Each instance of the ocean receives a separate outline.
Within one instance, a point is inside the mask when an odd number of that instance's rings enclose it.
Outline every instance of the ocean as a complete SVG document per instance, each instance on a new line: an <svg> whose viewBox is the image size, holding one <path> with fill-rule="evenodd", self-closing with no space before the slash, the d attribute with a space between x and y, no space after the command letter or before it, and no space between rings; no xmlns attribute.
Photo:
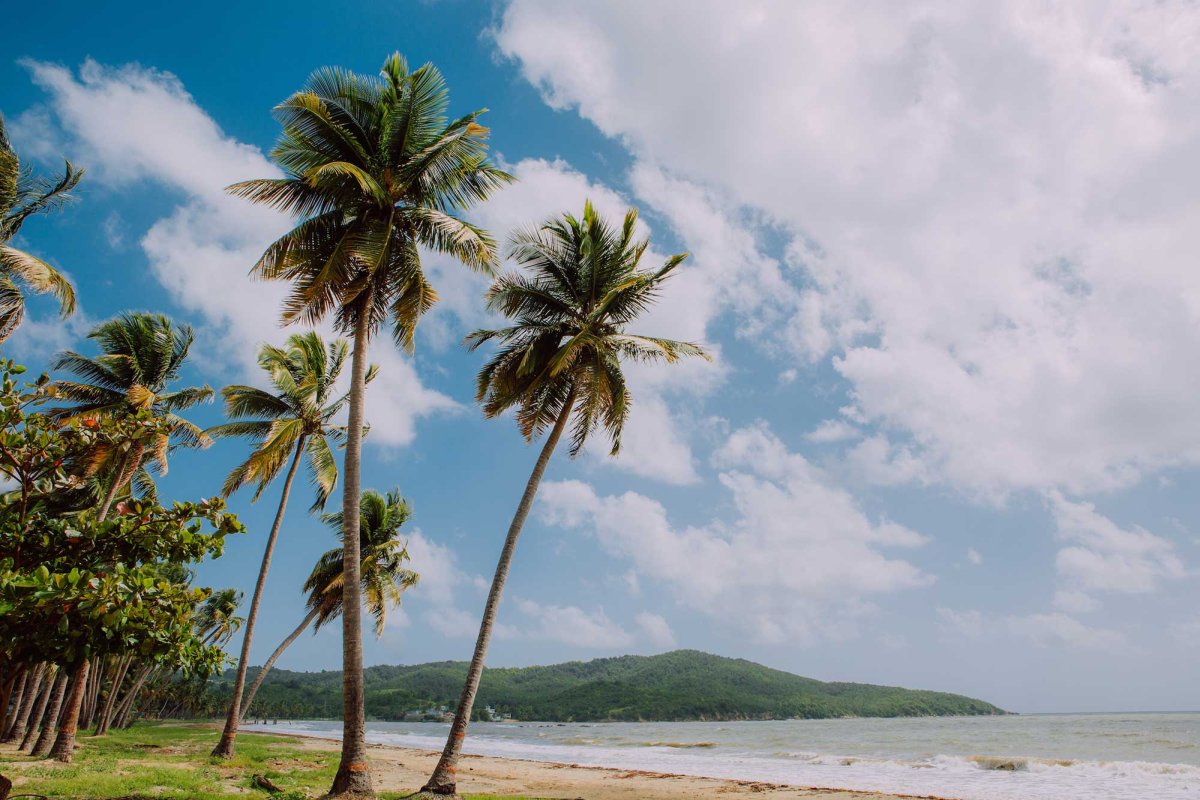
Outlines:
<svg viewBox="0 0 1200 800"><path fill-rule="evenodd" d="M868 790L974 800L1200 800L1200 713L1117 713L1111 714L1045 714L993 717L806 720L748 722L623 723L473 723L465 751L484 755L829 788ZM369 722L368 741L440 751L449 726L437 723ZM339 738L342 723L334 721L288 721L249 729Z"/></svg>

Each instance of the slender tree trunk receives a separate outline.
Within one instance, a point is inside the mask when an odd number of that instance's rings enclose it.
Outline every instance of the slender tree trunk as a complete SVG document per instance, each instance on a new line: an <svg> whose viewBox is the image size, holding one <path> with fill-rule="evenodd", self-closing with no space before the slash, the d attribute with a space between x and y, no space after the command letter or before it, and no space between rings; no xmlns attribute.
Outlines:
<svg viewBox="0 0 1200 800"><path fill-rule="evenodd" d="M47 665L42 662L34 666L27 681L23 697L12 724L3 740L6 743L22 739L35 703L41 688Z"/></svg>
<svg viewBox="0 0 1200 800"><path fill-rule="evenodd" d="M22 750L29 748L37 736L42 724L51 697L58 684L59 671L53 664L47 668L46 676L43 682L43 690L33 711L24 735L17 749Z"/></svg>
<svg viewBox="0 0 1200 800"><path fill-rule="evenodd" d="M306 437L302 435L297 441L295 454L285 480L277 512L267 541L251 603L245 622L242 646L231 701L222 735L211 755L217 757L229 758L234 755L235 741L240 720L240 713L254 631L260 604L277 539L284 516L292 484L302 458Z"/></svg>
<svg viewBox="0 0 1200 800"><path fill-rule="evenodd" d="M431 777L421 791L433 795L457 795L456 777L458 764L481 677L487 650L493 630L502 593L508 575L518 539L531 508L546 467L569 419L576 392L572 389L539 455L510 525L486 602L476 644L448 738L441 757Z"/></svg>
<svg viewBox="0 0 1200 800"><path fill-rule="evenodd" d="M341 798L375 798L370 770L366 758L364 692L363 688L360 555L360 476L365 379L369 333L370 298L366 296L356 320L345 456L342 516L343 522L343 717L344 721L341 758L329 795Z"/></svg>
<svg viewBox="0 0 1200 800"><path fill-rule="evenodd" d="M79 714L87 681L90 666L90 662L85 658L77 668L75 677L70 693L67 698L63 718L60 725L57 737L50 752L50 757L61 762L70 763L72 759L79 719Z"/></svg>
<svg viewBox="0 0 1200 800"><path fill-rule="evenodd" d="M144 449L144 445L136 444L122 458L120 468L109 487L98 511L97 521L102 522L106 519L112 504L121 487L132 473L128 466L132 460L135 469ZM136 452L136 460L133 458Z"/></svg>
<svg viewBox="0 0 1200 800"><path fill-rule="evenodd" d="M276 649L267 660L262 667L247 691L239 712L240 719L244 720L258 690L276 661L282 654L302 633L312 622L320 612L317 608L309 612L302 622Z"/></svg>
<svg viewBox="0 0 1200 800"><path fill-rule="evenodd" d="M10 694L11 704L4 709L3 721L0 725L0 741L7 741L7 732L13 725L24 697L25 688L28 682L31 670L30 668L22 668L16 684L16 689Z"/></svg>
<svg viewBox="0 0 1200 800"><path fill-rule="evenodd" d="M18 668L6 674L7 678L3 683L3 687L0 691L0 734L8 725L9 715L9 702L13 695L14 688L21 676L21 670ZM12 666L6 663L4 667L8 668Z"/></svg>
<svg viewBox="0 0 1200 800"><path fill-rule="evenodd" d="M97 709L102 682L108 672L109 661L101 657L96 657L92 661L89 671L89 678L80 713L79 727L85 729L90 726Z"/></svg>
<svg viewBox="0 0 1200 800"><path fill-rule="evenodd" d="M96 723L95 736L102 736L106 734L110 726L115 704L133 658L133 655L126 655L119 660L108 692Z"/></svg>
<svg viewBox="0 0 1200 800"><path fill-rule="evenodd" d="M150 664L144 666L138 673L134 682L120 704L113 724L117 727L122 729L126 727L126 721L136 701L138 694L154 669L154 665Z"/></svg>
<svg viewBox="0 0 1200 800"><path fill-rule="evenodd" d="M55 740L58 729L58 724L68 684L70 680L69 670L63 665L58 672L50 699L42 729L29 755L40 757L48 755Z"/></svg>

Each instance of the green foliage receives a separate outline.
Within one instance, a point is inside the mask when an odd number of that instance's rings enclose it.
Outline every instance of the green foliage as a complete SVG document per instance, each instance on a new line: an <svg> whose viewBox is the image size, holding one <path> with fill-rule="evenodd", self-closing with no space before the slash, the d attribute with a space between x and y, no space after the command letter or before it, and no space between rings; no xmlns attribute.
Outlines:
<svg viewBox="0 0 1200 800"><path fill-rule="evenodd" d="M186 671L211 669L224 659L220 649L204 645L195 635L191 618L196 606L207 598L211 590L194 588L164 569L164 564L190 563L221 554L225 535L243 530L235 517L225 511L221 499L175 504L170 509L138 501L119 504L117 514L98 524L90 514L73 519L45 518L21 539L23 560L37 567L19 569L12 558L0 559L0 638L5 656L15 661L51 660L57 663L76 663L91 656L132 653L143 659L170 659L173 666ZM0 552L16 550L16 530L6 525L0 535Z"/></svg>
<svg viewBox="0 0 1200 800"><path fill-rule="evenodd" d="M1004 711L986 702L954 694L852 683L826 683L765 667L748 661L683 650L650 657L628 656L537 667L488 669L484 672L476 707L488 705L517 719L549 721L659 720L663 721L962 715L1000 714ZM367 714L380 719L399 719L412 710L452 705L461 688L468 666L461 662L441 662L410 666L378 666L365 669ZM277 670L265 680L256 703L260 715L297 718L336 717L340 710L341 672L300 673ZM212 686L216 694L228 694L228 674Z"/></svg>
<svg viewBox="0 0 1200 800"><path fill-rule="evenodd" d="M193 625L193 612L211 591L192 587L186 565L221 553L225 536L243 529L219 498L163 507L149 501L131 500L117 504L116 513L101 521L93 508L63 509L62 495L76 489L101 460L98 455L135 437L162 438L173 423L145 408L100 416L54 417L37 411L38 406L58 397L61 389L44 376L23 385L17 379L25 370L8 360L0 363L0 473L19 484L0 501L0 663L76 663L95 656L133 655L145 662L166 664L187 674L210 671L223 663L222 651L199 640Z"/></svg>
<svg viewBox="0 0 1200 800"><path fill-rule="evenodd" d="M418 574L406 568L409 558L405 542L400 539L400 529L411 516L411 508L397 488L384 495L374 490L365 490L360 496L360 571L364 605L374 618L377 636L382 636L389 607L399 607L402 593L418 583ZM319 557L304 585L309 610L318 612L314 622L314 631L340 615L342 606L343 550L339 547L327 551ZM340 540L343 536L343 519L340 511L322 516L322 520L335 532Z"/></svg>
<svg viewBox="0 0 1200 800"><path fill-rule="evenodd" d="M228 496L248 483L256 484L253 500L258 500L264 490L276 478L298 445L304 447L316 497L311 510L322 510L338 479L338 467L330 442L337 443L345 440L345 426L333 422L348 402L348 394L336 392L336 385L346 362L349 346L345 339L337 339L326 345L317 332L292 335L284 348L265 345L259 351L259 365L268 376L274 390L269 392L251 386L231 385L222 390L229 422L210 428L205 434L214 437L244 437L257 445L250 456L229 474L223 487L223 495ZM372 367L365 378L369 384L377 369Z"/></svg>

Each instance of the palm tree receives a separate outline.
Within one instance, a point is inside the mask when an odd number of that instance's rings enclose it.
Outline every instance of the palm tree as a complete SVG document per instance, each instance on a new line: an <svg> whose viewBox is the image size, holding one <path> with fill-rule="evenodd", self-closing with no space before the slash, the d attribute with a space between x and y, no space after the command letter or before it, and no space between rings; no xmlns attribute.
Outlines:
<svg viewBox="0 0 1200 800"><path fill-rule="evenodd" d="M497 277L487 295L489 309L514 319L511 327L476 331L466 338L470 350L494 339L501 346L477 375L477 399L490 419L515 407L518 426L527 442L550 429L510 525L487 600L476 645L446 746L434 772L422 791L432 795L453 795L456 791L456 772L499 602L518 538L551 455L573 415L570 455L577 456L591 433L601 426L610 439L612 456L619 452L621 435L631 404L621 365L622 360L674 362L685 356L708 357L698 345L628 333L624 329L654 302L663 283L688 254L673 255L657 270L640 270L638 266L649 241L635 241L636 210L629 210L620 229L611 228L586 202L582 220L566 214L513 237L509 254L526 272Z"/></svg>
<svg viewBox="0 0 1200 800"><path fill-rule="evenodd" d="M108 470L113 476L97 514L103 521L119 491L131 481L145 494L154 495L154 483L145 467L147 460L155 464L160 474L166 474L168 450L174 447L207 447L212 441L208 434L176 413L210 400L213 392L207 385L168 391L169 384L177 379L194 338L190 325L177 326L164 314L126 313L96 326L87 336L98 344L102 354L89 358L72 351L64 351L54 359L53 368L71 373L82 381L56 381L57 396L75 404L52 409L48 414L60 420L114 417L146 411L167 423L169 434L155 436L154 440L133 439L112 452L97 454L109 461Z"/></svg>
<svg viewBox="0 0 1200 800"><path fill-rule="evenodd" d="M199 607L194 614L193 625L205 645L222 644L230 639L246 620L236 614L244 597L240 590L230 588L214 591Z"/></svg>
<svg viewBox="0 0 1200 800"><path fill-rule="evenodd" d="M360 504L360 571L364 605L374 618L376 635L382 636L389 607L399 607L403 592L418 583L419 575L404 566L410 559L406 546L399 538L399 530L411 516L411 508L396 489L384 496L373 490L363 491ZM240 712L243 719L248 712L258 689L278 658L312 623L314 632L342 613L344 575L343 548L339 547L325 552L318 560L304 585L308 613L301 623L276 649L262 667L248 691ZM323 516L323 520L342 538L343 516L340 512Z"/></svg>
<svg viewBox="0 0 1200 800"><path fill-rule="evenodd" d="M211 755L228 758L233 756L251 647L262 594L294 478L305 453L317 496L311 510L322 510L337 480L337 465L329 440L340 440L345 429L332 421L347 403L348 395L335 393L336 384L345 363L350 346L341 338L326 345L317 332L291 335L285 348L262 346L258 363L269 376L274 392L247 386L232 385L223 390L228 414L236 419L206 431L213 437L246 436L258 444L247 460L231 471L222 490L226 497L249 482L257 482L254 501L277 476L292 455L277 511L266 544L248 615L226 725ZM367 374L368 383L375 375L374 367Z"/></svg>
<svg viewBox="0 0 1200 800"><path fill-rule="evenodd" d="M19 326L25 314L25 300L20 283L38 293L54 293L58 299L61 313L64 318L74 311L76 303L73 286L64 275L42 260L10 245L29 216L59 208L71 199L70 193L79 183L84 172L67 161L62 176L53 180L37 176L28 168L22 166L7 137L3 119L0 115L0 344Z"/></svg>
<svg viewBox="0 0 1200 800"><path fill-rule="evenodd" d="M252 180L229 187L234 194L292 213L304 220L267 249L252 271L261 279L288 280L294 285L284 307L284 322L315 322L333 314L340 329L354 335L343 491L344 522L348 529L357 528L365 378L369 339L381 326L390 324L395 341L411 350L418 319L437 299L424 275L418 251L421 246L453 256L472 268L491 272L497 259L491 236L452 213L484 199L513 178L486 161L487 129L477 123L481 110L447 123L448 94L440 73L430 64L410 72L404 59L398 53L386 59L379 77L364 76L329 67L312 74L306 86L275 109L284 131L271 155L287 174L283 178ZM344 729L341 760L331 788L331 796L374 796L365 753L360 585L356 537L346 537L343 630Z"/></svg>

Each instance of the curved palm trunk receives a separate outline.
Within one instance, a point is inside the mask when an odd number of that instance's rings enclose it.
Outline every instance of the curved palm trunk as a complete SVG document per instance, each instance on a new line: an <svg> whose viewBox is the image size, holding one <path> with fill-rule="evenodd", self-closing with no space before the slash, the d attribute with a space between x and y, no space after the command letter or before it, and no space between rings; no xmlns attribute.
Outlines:
<svg viewBox="0 0 1200 800"><path fill-rule="evenodd" d="M103 522L106 518L112 504L121 487L125 485L132 477L137 468L145 449L144 445L139 443L135 445L123 458L120 470L108 490L98 512L97 522Z"/></svg>
<svg viewBox="0 0 1200 800"><path fill-rule="evenodd" d="M16 715L23 700L25 687L29 679L30 668L21 668L15 684L15 688L10 691L9 698L11 705L6 705L3 711L3 718L0 722L0 739L14 723Z"/></svg>
<svg viewBox="0 0 1200 800"><path fill-rule="evenodd" d="M344 461L343 516L343 730L341 759L329 795L341 798L374 798L371 774L366 760L364 690L363 686L359 520L360 516L360 474L365 381L369 328L370 298L365 299L355 324L346 448Z"/></svg>
<svg viewBox="0 0 1200 800"><path fill-rule="evenodd" d="M503 589L508 576L517 541L530 511L544 472L569 418L576 396L573 388L540 453L509 528L487 599L475 648L445 748L435 770L421 791L435 795L457 795L456 774L467 729L471 716L483 669L486 653L494 626Z"/></svg>
<svg viewBox="0 0 1200 800"><path fill-rule="evenodd" d="M35 666L28 681L22 700L17 709L13 722L2 741L7 743L19 740L24 737L26 727L41 688L47 664L41 663Z"/></svg>
<svg viewBox="0 0 1200 800"><path fill-rule="evenodd" d="M265 662L246 693L240 709L239 716L241 720L245 719L258 690L276 661L289 646L296 640L318 615L319 609L311 610L298 627L287 637L282 642Z"/></svg>
<svg viewBox="0 0 1200 800"><path fill-rule="evenodd" d="M0 732L8 726L9 716L9 702L12 697L14 689L23 670L19 667L10 670L11 665L6 662L2 664L8 677L3 683L0 689Z"/></svg>
<svg viewBox="0 0 1200 800"><path fill-rule="evenodd" d="M66 701L66 705L56 740L50 751L50 757L61 762L68 763L72 760L80 712L91 662L85 659L77 667L71 689Z"/></svg>
<svg viewBox="0 0 1200 800"><path fill-rule="evenodd" d="M153 663L142 667L129 690L119 705L113 724L119 728L127 728L127 720L136 701L138 694L150 676L154 668Z"/></svg>
<svg viewBox="0 0 1200 800"><path fill-rule="evenodd" d="M31 756L43 757L48 755L57 735L58 725L70 677L65 667L60 667L54 686L41 731L30 753Z"/></svg>
<svg viewBox="0 0 1200 800"><path fill-rule="evenodd" d="M89 671L89 677L82 704L79 721L79 727L85 729L90 726L97 709L101 685L109 666L109 660L98 656L93 658Z"/></svg>
<svg viewBox="0 0 1200 800"><path fill-rule="evenodd" d="M233 756L240 717L240 713L254 631L261 600L273 553L284 516L292 484L302 458L306 436L301 435L297 441L295 454L286 476L277 512L267 541L251 603L246 619L240 656L231 701L222 735L211 755L217 757L229 758Z"/></svg>
<svg viewBox="0 0 1200 800"><path fill-rule="evenodd" d="M41 726L48 705L55 688L58 684L57 668L52 665L47 668L43 690L31 715L24 735L18 747L19 750L27 749L33 742Z"/></svg>
<svg viewBox="0 0 1200 800"><path fill-rule="evenodd" d="M120 659L109 690L96 722L95 736L104 736L109 730L117 698L123 685L129 668L133 660L133 655L128 655Z"/></svg>

